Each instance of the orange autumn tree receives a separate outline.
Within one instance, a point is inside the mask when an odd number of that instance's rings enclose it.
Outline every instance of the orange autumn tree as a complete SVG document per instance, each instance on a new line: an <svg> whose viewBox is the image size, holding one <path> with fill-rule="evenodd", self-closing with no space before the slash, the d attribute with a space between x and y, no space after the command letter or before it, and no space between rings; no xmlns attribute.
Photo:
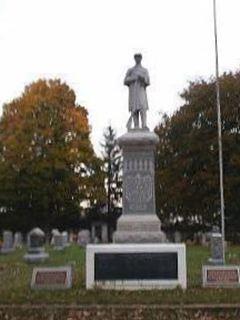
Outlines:
<svg viewBox="0 0 240 320"><path fill-rule="evenodd" d="M69 221L79 215L81 202L87 200L95 204L104 198L104 178L101 173L101 160L95 156L90 139L90 130L87 110L76 103L76 97L74 91L66 84L58 80L39 80L26 87L22 95L18 98L3 106L3 113L0 124L0 217L6 227L14 229L15 224L19 229L28 230L35 225L47 229L56 225L58 218L66 217L65 221Z"/></svg>

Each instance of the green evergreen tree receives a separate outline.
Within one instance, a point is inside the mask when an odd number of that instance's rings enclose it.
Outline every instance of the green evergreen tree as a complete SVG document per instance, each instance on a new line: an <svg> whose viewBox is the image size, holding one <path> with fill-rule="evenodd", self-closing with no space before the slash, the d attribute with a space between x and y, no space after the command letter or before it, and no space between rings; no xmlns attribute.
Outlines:
<svg viewBox="0 0 240 320"><path fill-rule="evenodd" d="M104 140L101 145L103 149L103 158L104 164L103 168L106 175L105 183L107 191L107 205L108 213L112 212L113 208L119 205L122 197L122 157L120 149L117 143L116 134L115 130L109 125L104 132L103 136Z"/></svg>
<svg viewBox="0 0 240 320"><path fill-rule="evenodd" d="M214 78L207 81L202 80L191 83L181 96L184 100L182 107L171 117L165 117L156 129L160 139L157 155L156 190L158 212L163 222L173 225L180 224L184 228L190 230L210 229L213 224L220 224L219 168L218 157L217 124L217 118L215 84ZM223 74L220 79L222 116L224 181L225 193L226 223L228 238L240 230L240 221L239 217L240 211L240 97L240 72Z"/></svg>

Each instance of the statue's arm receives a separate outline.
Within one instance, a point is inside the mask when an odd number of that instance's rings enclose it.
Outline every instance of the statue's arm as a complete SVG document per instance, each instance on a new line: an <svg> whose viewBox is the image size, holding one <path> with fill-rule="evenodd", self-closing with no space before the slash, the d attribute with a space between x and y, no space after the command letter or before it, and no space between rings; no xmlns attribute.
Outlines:
<svg viewBox="0 0 240 320"><path fill-rule="evenodd" d="M145 75L144 80L145 86L149 86L150 84L150 79L149 74L147 69Z"/></svg>
<svg viewBox="0 0 240 320"><path fill-rule="evenodd" d="M143 74L139 76L139 80L140 80L142 85L145 87L149 86L150 84L150 80L148 71L145 69L143 73L141 73Z"/></svg>
<svg viewBox="0 0 240 320"><path fill-rule="evenodd" d="M136 77L135 76L131 76L131 70L128 70L125 77L124 81L124 85L127 85L128 86L132 83L136 81Z"/></svg>

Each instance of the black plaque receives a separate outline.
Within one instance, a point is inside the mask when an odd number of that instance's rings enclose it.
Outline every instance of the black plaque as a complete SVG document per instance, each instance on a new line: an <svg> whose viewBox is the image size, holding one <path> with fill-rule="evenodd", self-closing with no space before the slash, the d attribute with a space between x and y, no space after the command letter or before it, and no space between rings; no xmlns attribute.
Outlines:
<svg viewBox="0 0 240 320"><path fill-rule="evenodd" d="M178 257L176 252L158 252L160 253L151 252L149 253L145 252L143 253L95 253L95 280L98 281L129 280L178 280Z"/></svg>

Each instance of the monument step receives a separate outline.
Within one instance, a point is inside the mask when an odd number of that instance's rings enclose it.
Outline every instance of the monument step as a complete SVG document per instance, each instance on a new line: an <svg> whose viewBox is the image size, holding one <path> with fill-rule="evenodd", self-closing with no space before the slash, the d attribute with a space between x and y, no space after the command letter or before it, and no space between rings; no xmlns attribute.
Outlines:
<svg viewBox="0 0 240 320"><path fill-rule="evenodd" d="M130 231L141 232L139 231L146 232L160 232L161 228L161 223L157 216L154 214L125 214L127 215L122 215L119 219L117 223L117 230L121 232L123 231L127 231L132 232Z"/></svg>
<svg viewBox="0 0 240 320"><path fill-rule="evenodd" d="M166 236L164 232L160 231L155 232L137 231L116 231L113 236L113 242L116 243L166 243Z"/></svg>

